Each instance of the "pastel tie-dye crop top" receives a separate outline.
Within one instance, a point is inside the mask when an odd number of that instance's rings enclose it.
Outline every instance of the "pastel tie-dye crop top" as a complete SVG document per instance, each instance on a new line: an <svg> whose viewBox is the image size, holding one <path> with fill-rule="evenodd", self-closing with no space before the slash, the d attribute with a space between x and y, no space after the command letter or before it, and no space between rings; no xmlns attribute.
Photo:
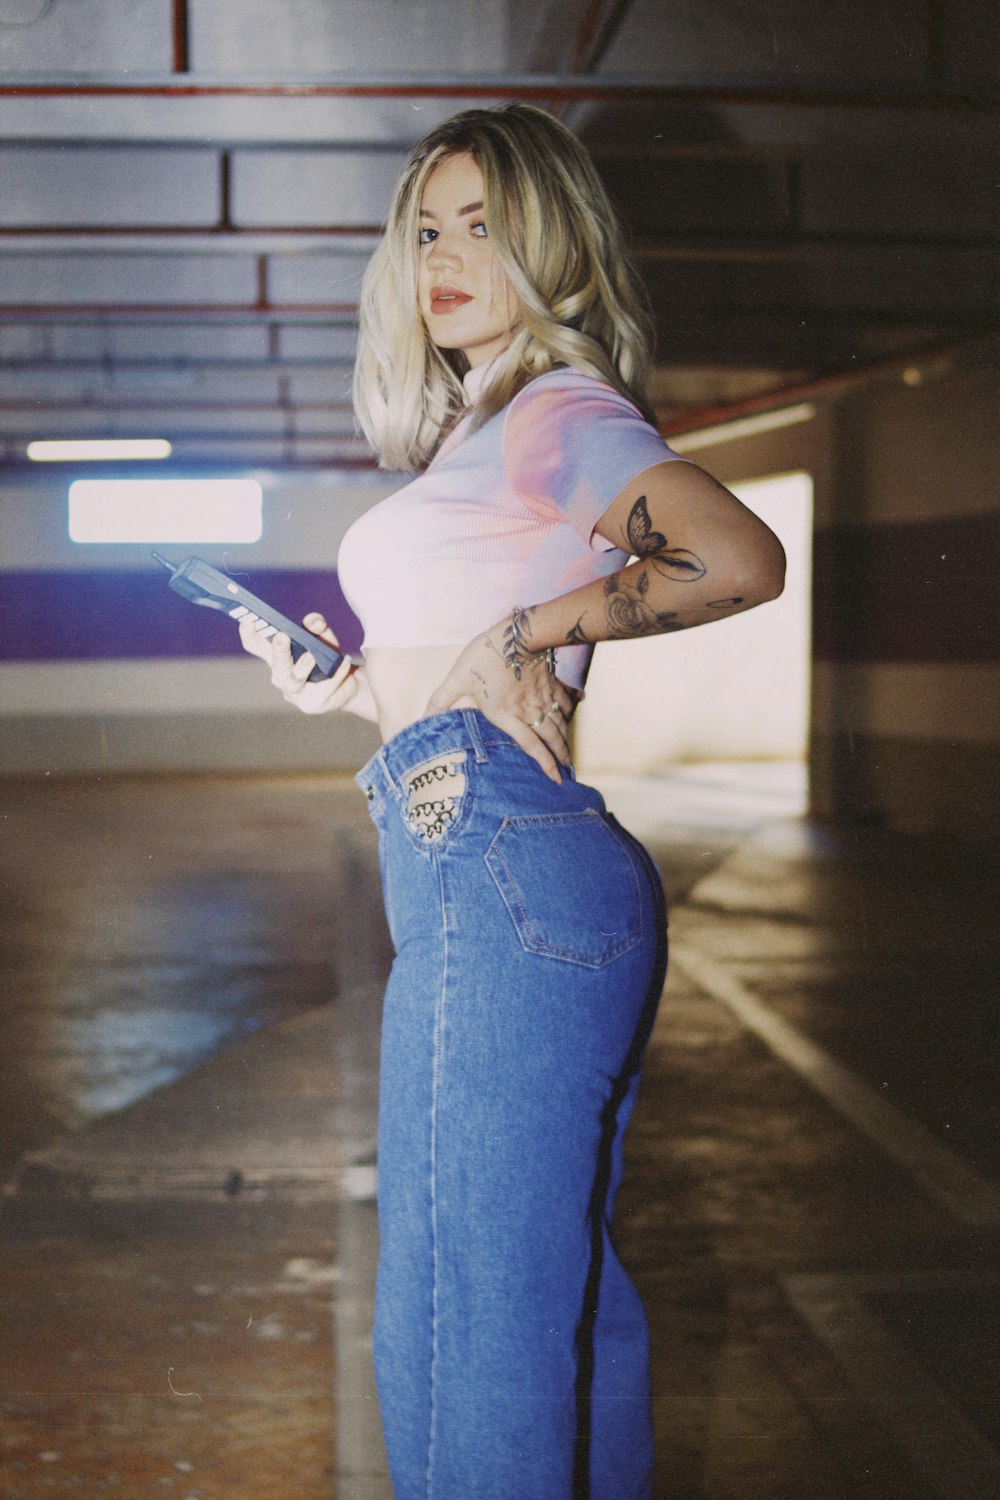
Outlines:
<svg viewBox="0 0 1000 1500"><path fill-rule="evenodd" d="M370 510L348 529L340 548L337 572L346 597L364 626L365 648L464 645L517 606L542 603L621 568L628 555L594 532L596 524L622 489L645 469L677 457L631 403L607 384L564 367L536 377L500 412L470 434L471 410L463 417L420 476ZM576 687L585 679L591 646L559 647L557 669L562 680ZM466 394L473 404L493 369L488 364L465 375Z"/></svg>

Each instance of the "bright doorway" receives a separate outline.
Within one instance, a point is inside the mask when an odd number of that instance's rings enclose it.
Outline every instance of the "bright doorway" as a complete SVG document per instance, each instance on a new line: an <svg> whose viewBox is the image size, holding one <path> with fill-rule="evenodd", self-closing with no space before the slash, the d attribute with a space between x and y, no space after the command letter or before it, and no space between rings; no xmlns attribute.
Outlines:
<svg viewBox="0 0 1000 1500"><path fill-rule="evenodd" d="M725 775L799 792L804 811L806 790L805 770L809 717L813 487L810 474L798 470L731 485L738 497L776 532L787 553L787 576L783 596L759 609L700 629L599 648L576 725L576 761L582 776L610 774L659 775L685 767L699 779L694 767L729 767Z"/></svg>

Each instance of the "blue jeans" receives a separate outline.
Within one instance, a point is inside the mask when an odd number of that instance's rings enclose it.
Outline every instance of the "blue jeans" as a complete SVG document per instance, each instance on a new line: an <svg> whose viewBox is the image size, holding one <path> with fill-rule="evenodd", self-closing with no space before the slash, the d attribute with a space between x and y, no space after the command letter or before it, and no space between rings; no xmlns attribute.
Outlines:
<svg viewBox="0 0 1000 1500"><path fill-rule="evenodd" d="M378 828L386 910L396 955L384 1000L378 1160L379 1249L374 1362L396 1500L649 1500L652 1453L648 1387L648 1335L643 1307L613 1248L609 1226L622 1166L623 1137L665 972L665 911L658 875L644 849L607 814L599 794L567 776L560 788L508 736L475 711L451 711L413 723L382 748L358 776Z"/></svg>

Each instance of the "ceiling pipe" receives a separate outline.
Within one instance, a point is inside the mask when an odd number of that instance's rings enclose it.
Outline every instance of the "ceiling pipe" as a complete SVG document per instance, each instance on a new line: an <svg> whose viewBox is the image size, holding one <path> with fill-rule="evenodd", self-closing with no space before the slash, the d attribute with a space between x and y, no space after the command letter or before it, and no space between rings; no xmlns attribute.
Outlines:
<svg viewBox="0 0 1000 1500"><path fill-rule="evenodd" d="M574 38L567 71L572 75L582 75L591 73L601 64L631 5L633 0L592 0Z"/></svg>
<svg viewBox="0 0 1000 1500"><path fill-rule="evenodd" d="M219 224L200 226L163 224L137 225L78 224L0 226L0 245L6 239L22 239L32 237L78 236L82 238L106 236L110 239L133 238L142 240L159 236L170 238L185 236L191 239L203 237L208 240L260 236L301 236L369 239L381 237L385 227L381 224L276 226L241 225L225 221L225 203Z"/></svg>
<svg viewBox="0 0 1000 1500"><path fill-rule="evenodd" d="M812 400L838 395L873 382L898 378L913 369L959 358L970 350L991 343L1000 329L985 334L925 347L856 369L797 383L739 401L710 405L688 406L681 415L671 416L669 406L659 402L657 412L660 429L667 438ZM275 409L275 402L178 401L162 400L140 402L124 400L116 396L116 411L175 410L179 413L196 408L200 411L262 411ZM100 403L92 399L74 402L32 401L32 411L100 411ZM342 401L320 402L296 402L288 409L299 414L314 412L349 414L353 409L351 403ZM16 412L24 403L8 400L0 402L0 411ZM323 432L315 436L334 441L345 440Z"/></svg>
<svg viewBox="0 0 1000 1500"><path fill-rule="evenodd" d="M231 304L216 303L196 304L169 303L47 304L0 304L0 318L81 319L99 323L103 318L114 319L142 317L160 319L244 318L257 321L263 316L271 318L310 319L318 317L355 318L358 310L356 304L260 304L254 301Z"/></svg>
<svg viewBox="0 0 1000 1500"><path fill-rule="evenodd" d="M591 74L597 69L633 0L591 0L571 44L566 70L567 77ZM548 108L559 118L565 120L572 101L565 98L549 100Z"/></svg>
<svg viewBox="0 0 1000 1500"><path fill-rule="evenodd" d="M58 253L127 252L134 249L146 254L160 238L172 252L181 240L183 250L219 252L232 241L232 253L279 256L288 251L300 252L304 241L313 241L322 252L328 242L351 240L361 242L343 253L369 254L384 232L383 224L245 225L224 222L199 228L188 225L58 224L0 226L0 252L8 241L14 249L39 247L48 252L56 240L83 242L80 247L58 244ZM985 234L937 234L841 232L837 234L757 235L738 234L713 239L638 232L631 237L631 253L637 261L667 261L760 263L829 260L854 251L881 251L904 248L932 253L956 250L995 252L998 239Z"/></svg>
<svg viewBox="0 0 1000 1500"><path fill-rule="evenodd" d="M870 383L900 378L908 371L940 361L955 359L968 350L996 337L1000 332L998 328L957 341L921 348L899 357L873 362L861 368L842 372L789 386L754 397L717 405L686 409L681 417L671 417L667 406L658 402L656 413L659 429L666 439L808 401L841 395Z"/></svg>
<svg viewBox="0 0 1000 1500"><path fill-rule="evenodd" d="M185 400L136 400L128 398L122 387L115 386L114 393L114 412L175 412L179 414L195 410L199 412L270 412L281 408L279 401L218 401L204 401L194 394ZM90 398L71 401L30 399L30 413L102 412L105 408L96 394ZM345 401L312 402L296 401L287 408L296 413L352 414L353 404ZM15 413L24 409L27 402L8 399L0 400L0 413ZM273 366L273 373L286 375L295 372L283 364ZM45 373L62 373L64 367L60 366Z"/></svg>
<svg viewBox="0 0 1000 1500"><path fill-rule="evenodd" d="M189 83L155 78L124 83L118 78L96 78L91 75L38 81L24 76L19 82L9 76L0 86L0 98L61 97L195 97L401 99L521 99L543 103L547 100L719 106L779 106L886 110L985 111L995 106L1000 96L993 88L946 89L935 85L881 84L877 87L847 89L787 80L769 82L728 79L652 82L646 77L619 77L611 80L585 76L570 78L560 75L503 75L486 79L451 77L373 81L324 80L232 82L189 74Z"/></svg>
<svg viewBox="0 0 1000 1500"><path fill-rule="evenodd" d="M172 73L177 74L186 74L190 72L190 34L188 0L172 0Z"/></svg>

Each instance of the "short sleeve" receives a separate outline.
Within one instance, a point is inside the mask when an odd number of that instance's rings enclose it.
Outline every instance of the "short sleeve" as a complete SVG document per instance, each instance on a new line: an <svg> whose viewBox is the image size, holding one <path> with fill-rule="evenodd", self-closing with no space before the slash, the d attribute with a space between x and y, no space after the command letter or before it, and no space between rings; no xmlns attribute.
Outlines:
<svg viewBox="0 0 1000 1500"><path fill-rule="evenodd" d="M504 431L504 465L506 482L523 504L546 519L568 523L595 550L605 551L611 544L594 535L595 526L624 487L646 469L678 457L630 401L609 385L567 368L541 375L519 392L507 409Z"/></svg>

